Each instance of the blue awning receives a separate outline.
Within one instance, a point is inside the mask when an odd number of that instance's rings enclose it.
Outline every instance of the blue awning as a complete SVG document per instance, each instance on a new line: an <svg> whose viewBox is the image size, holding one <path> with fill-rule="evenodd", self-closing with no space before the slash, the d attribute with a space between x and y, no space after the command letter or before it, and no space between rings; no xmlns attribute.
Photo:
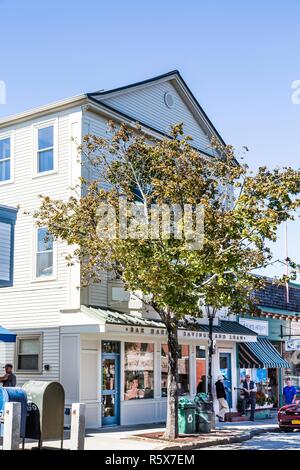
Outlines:
<svg viewBox="0 0 300 470"><path fill-rule="evenodd" d="M289 368L290 366L288 362L284 360L277 350L271 343L268 339L264 338L257 338L257 342L243 343L239 343L239 364L241 368Z"/></svg>
<svg viewBox="0 0 300 470"><path fill-rule="evenodd" d="M16 334L0 326L0 341L5 342L12 342L12 343L16 342Z"/></svg>

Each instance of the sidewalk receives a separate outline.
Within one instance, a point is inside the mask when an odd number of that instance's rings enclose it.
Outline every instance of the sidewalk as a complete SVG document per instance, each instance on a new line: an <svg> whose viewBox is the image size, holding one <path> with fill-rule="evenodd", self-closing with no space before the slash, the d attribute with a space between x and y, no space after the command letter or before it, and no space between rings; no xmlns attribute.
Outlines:
<svg viewBox="0 0 300 470"><path fill-rule="evenodd" d="M120 426L96 430L87 430L86 435L85 446L85 450L145 450L147 451L164 449L169 450L199 449L202 447L239 442L250 439L251 437L267 432L273 432L278 430L277 420L275 416L272 419L253 422L229 423L218 423L215 430L209 434L196 434L189 436L182 436L175 442L169 442L144 436L148 434L162 433L164 429L164 425L148 425L129 427ZM70 448L69 432L67 430L65 434L64 449ZM48 442L44 444L53 447L59 447L59 442ZM35 444L27 442L25 448L32 448Z"/></svg>

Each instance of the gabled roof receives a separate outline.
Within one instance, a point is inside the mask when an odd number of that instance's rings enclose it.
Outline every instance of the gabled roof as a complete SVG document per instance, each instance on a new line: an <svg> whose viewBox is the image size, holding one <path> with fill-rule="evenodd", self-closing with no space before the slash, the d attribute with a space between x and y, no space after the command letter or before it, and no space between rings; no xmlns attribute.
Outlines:
<svg viewBox="0 0 300 470"><path fill-rule="evenodd" d="M171 81L174 86L185 102L188 107L199 121L200 120L202 125L204 125L211 136L213 135L225 146L225 142L195 97L178 70L174 70L167 73L145 80L131 84L116 88L104 91L102 90L86 94L88 98L99 103L99 102L106 107L116 111L116 109L111 108L107 103L103 102L109 98L124 94L134 90L142 89L142 88L150 86L156 83L167 81ZM147 124L140 122L141 125L145 125L147 128ZM126 118L131 118L127 114Z"/></svg>
<svg viewBox="0 0 300 470"><path fill-rule="evenodd" d="M0 128L4 128L31 119L44 116L54 112L59 112L76 106L80 106L86 109L90 108L97 112L100 112L109 119L123 120L131 124L138 121L144 129L150 131L151 135L169 137L169 134L161 129L157 128L152 124L136 118L129 113L123 112L111 103L115 97L125 95L135 90L139 91L160 83L169 82L178 94L188 110L191 114L210 142L212 136L214 136L224 145L224 141L193 94L177 69L167 73L145 80L124 86L104 91L103 90L90 93L83 94L28 110L21 113L5 117L0 119ZM195 146L196 149L208 156L217 155L213 149L206 151L204 147Z"/></svg>

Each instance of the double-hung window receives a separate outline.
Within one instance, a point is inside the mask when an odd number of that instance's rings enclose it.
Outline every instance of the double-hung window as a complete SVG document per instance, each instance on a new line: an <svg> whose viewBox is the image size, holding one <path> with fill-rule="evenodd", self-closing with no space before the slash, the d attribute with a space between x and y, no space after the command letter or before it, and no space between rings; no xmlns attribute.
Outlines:
<svg viewBox="0 0 300 470"><path fill-rule="evenodd" d="M11 165L11 140L10 136L6 136L8 137L0 137L0 183L8 181L12 180L11 179L11 170L12 172Z"/></svg>
<svg viewBox="0 0 300 470"><path fill-rule="evenodd" d="M13 269L14 247L14 228L17 214L17 210L13 208L9 208L5 206L0 206L0 287L10 287L13 283Z"/></svg>
<svg viewBox="0 0 300 470"><path fill-rule="evenodd" d="M41 174L54 171L55 169L55 127L54 123L49 124L35 127L36 157L36 173Z"/></svg>
<svg viewBox="0 0 300 470"><path fill-rule="evenodd" d="M54 273L54 247L53 238L51 234L50 235L46 228L37 228L36 245L36 270L35 277L38 279L53 277Z"/></svg>
<svg viewBox="0 0 300 470"><path fill-rule="evenodd" d="M16 371L19 372L41 372L42 352L42 335L25 336L21 336L17 335L16 350L17 359L16 364L17 364Z"/></svg>

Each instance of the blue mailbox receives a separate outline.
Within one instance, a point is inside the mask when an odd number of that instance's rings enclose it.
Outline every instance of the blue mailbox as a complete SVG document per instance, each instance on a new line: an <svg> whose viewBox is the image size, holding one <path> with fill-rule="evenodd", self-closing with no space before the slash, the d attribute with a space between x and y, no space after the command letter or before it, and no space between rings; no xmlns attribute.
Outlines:
<svg viewBox="0 0 300 470"><path fill-rule="evenodd" d="M20 437L25 438L26 425L27 411L27 395L24 389L15 387L0 387L0 416L1 422L4 415L5 403L10 402L21 402L21 422ZM3 433L3 425L1 424L1 436Z"/></svg>

